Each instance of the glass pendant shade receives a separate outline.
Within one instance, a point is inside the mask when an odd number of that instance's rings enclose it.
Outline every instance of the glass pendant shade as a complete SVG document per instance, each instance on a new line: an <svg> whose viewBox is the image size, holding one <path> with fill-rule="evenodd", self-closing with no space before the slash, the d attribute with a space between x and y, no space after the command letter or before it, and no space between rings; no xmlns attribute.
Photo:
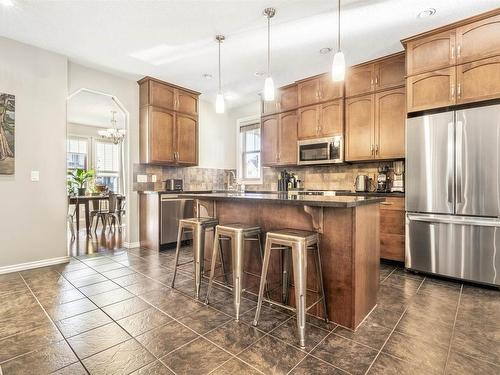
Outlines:
<svg viewBox="0 0 500 375"><path fill-rule="evenodd" d="M275 100L275 91L274 84L273 80L271 76L269 76L265 79L264 88L264 100L267 101L271 101Z"/></svg>
<svg viewBox="0 0 500 375"><path fill-rule="evenodd" d="M332 66L332 77L333 81L343 81L345 77L346 68L345 61L345 57L343 52L341 51L337 51L334 56Z"/></svg>
<svg viewBox="0 0 500 375"><path fill-rule="evenodd" d="M222 93L223 92L219 92L216 97L215 108L215 110L217 114L221 114L224 113L225 109L225 106L224 97Z"/></svg>

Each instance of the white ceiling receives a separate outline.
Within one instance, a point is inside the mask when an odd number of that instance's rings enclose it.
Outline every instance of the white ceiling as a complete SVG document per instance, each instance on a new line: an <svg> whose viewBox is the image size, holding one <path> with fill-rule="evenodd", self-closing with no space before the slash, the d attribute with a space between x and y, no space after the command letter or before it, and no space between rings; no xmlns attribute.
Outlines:
<svg viewBox="0 0 500 375"><path fill-rule="evenodd" d="M270 6L277 7L277 14L272 21L272 73L278 86L301 78L328 71L333 55L321 55L318 51L323 47L335 47L336 25L336 0L217 0L147 0L143 1L125 0L118 1L76 0L14 0L15 6L10 8L0 7L0 35L67 55L73 61L136 79L149 75L202 92L209 99L214 98L217 88L217 45L214 39L216 34L224 34L227 38L222 50L223 66L223 87L229 107L256 100L264 80L253 73L266 70L266 19L261 15L264 8ZM399 39L500 6L500 0L342 0L342 43L348 65L354 64L401 50ZM422 10L429 7L437 8L437 13L433 17L421 19L416 16ZM203 78L205 72L215 77L211 81ZM150 62L140 60L146 56Z"/></svg>
<svg viewBox="0 0 500 375"><path fill-rule="evenodd" d="M68 123L78 124L96 127L107 128L113 127L111 123L112 115L111 111L116 111L115 118L117 122L116 126L119 128L126 128L125 122L126 120L125 114L118 104L113 100L111 96L87 91L80 91L70 98L67 107L67 119Z"/></svg>

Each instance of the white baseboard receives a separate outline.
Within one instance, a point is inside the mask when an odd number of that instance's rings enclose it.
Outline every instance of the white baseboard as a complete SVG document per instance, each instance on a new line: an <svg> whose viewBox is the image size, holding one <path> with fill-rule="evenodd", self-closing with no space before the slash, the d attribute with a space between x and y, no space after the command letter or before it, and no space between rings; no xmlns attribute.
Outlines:
<svg viewBox="0 0 500 375"><path fill-rule="evenodd" d="M23 263L6 266L0 267L0 274L3 274L13 272L17 272L30 269L48 266L63 263L69 262L70 258L69 256L60 257L47 259Z"/></svg>
<svg viewBox="0 0 500 375"><path fill-rule="evenodd" d="M136 248L140 247L140 242L131 242L133 243L128 242L124 242L124 244L123 244L125 248L131 249L132 248Z"/></svg>

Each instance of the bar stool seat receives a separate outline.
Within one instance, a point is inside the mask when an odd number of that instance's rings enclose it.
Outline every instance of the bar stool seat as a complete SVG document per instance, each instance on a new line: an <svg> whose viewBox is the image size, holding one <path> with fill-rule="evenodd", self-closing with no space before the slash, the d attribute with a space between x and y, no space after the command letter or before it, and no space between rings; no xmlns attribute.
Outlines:
<svg viewBox="0 0 500 375"><path fill-rule="evenodd" d="M220 240L228 239L231 242L232 262L233 288L225 286L233 292L233 296L235 311L235 319L239 321L239 316L241 300L244 271L243 266L244 261L245 241L258 241L260 258L262 264L263 253L261 241L261 227L238 223L231 224L217 225L215 230L214 243L211 265L211 269L206 299L205 303L208 304L210 295L212 290L215 276L215 266L217 259L217 253L222 254L220 247L221 245ZM258 277L260 275L253 275Z"/></svg>
<svg viewBox="0 0 500 375"><path fill-rule="evenodd" d="M194 264L195 290L195 298L198 299L201 287L201 282L203 270L205 239L205 231L208 229L213 229L217 226L218 222L217 218L207 217L195 217L191 218L179 219L177 242L173 278L171 283L171 287L174 288L177 270L178 267L185 264L193 262ZM179 265L178 261L181 243L182 238L184 231L191 231L193 234L193 260Z"/></svg>
<svg viewBox="0 0 500 375"><path fill-rule="evenodd" d="M297 315L297 329L301 348L305 348L306 323L306 312L318 303L322 302L325 321L328 321L328 316L325 292L323 282L319 241L319 234L315 232L293 229L281 229L267 232L264 254L264 259L256 313L253 325L257 327L263 300L295 311ZM287 302L289 281L290 255L292 259L293 267L295 298L296 309L267 299L262 298L266 286L270 255L272 250L283 250L283 300ZM316 269L319 286L320 298L308 307L306 302L307 288L307 250L316 251ZM280 245L277 247L273 245Z"/></svg>

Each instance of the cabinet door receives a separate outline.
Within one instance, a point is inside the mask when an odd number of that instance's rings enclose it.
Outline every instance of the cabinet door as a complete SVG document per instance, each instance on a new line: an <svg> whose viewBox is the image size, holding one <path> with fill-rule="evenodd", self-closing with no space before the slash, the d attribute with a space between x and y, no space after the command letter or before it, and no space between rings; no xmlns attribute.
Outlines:
<svg viewBox="0 0 500 375"><path fill-rule="evenodd" d="M450 66L455 64L455 30L451 30L408 42L406 46L406 53L407 75L409 76Z"/></svg>
<svg viewBox="0 0 500 375"><path fill-rule="evenodd" d="M298 112L299 123L298 126L298 139L305 139L318 137L319 133L319 108L317 104L312 106L304 107L299 109Z"/></svg>
<svg viewBox="0 0 500 375"><path fill-rule="evenodd" d="M192 165L197 165L197 141L198 137L197 130L197 119L191 116L179 113L175 115L176 119L176 131L177 145L176 149L177 153L177 161L179 164Z"/></svg>
<svg viewBox="0 0 500 375"><path fill-rule="evenodd" d="M342 82L334 82L332 79L330 74L326 74L319 78L319 101L328 101L338 99L343 97L344 86Z"/></svg>
<svg viewBox="0 0 500 375"><path fill-rule="evenodd" d="M312 104L316 104L319 100L319 78L314 78L314 79L303 81L298 84L298 102L299 106L304 106Z"/></svg>
<svg viewBox="0 0 500 375"><path fill-rule="evenodd" d="M386 259L398 261L405 261L405 217L404 198L387 197L385 202L382 202L380 206L380 257Z"/></svg>
<svg viewBox="0 0 500 375"><path fill-rule="evenodd" d="M380 62L375 65L375 84L376 90L383 90L392 88L400 86L404 86L405 82L405 55L401 54L390 58L389 58Z"/></svg>
<svg viewBox="0 0 500 375"><path fill-rule="evenodd" d="M406 96L404 87L382 92L375 94L375 157L378 159L396 159L405 157L405 134L406 108L405 104Z"/></svg>
<svg viewBox="0 0 500 375"><path fill-rule="evenodd" d="M459 64L473 61L497 55L500 55L500 14L492 17L485 19L457 28L456 32L457 44L456 50L457 62Z"/></svg>
<svg viewBox="0 0 500 375"><path fill-rule="evenodd" d="M198 99L197 95L181 90L176 90L176 110L187 114L198 115Z"/></svg>
<svg viewBox="0 0 500 375"><path fill-rule="evenodd" d="M297 116L296 111L282 113L279 118L279 140L278 163L280 165L297 165Z"/></svg>
<svg viewBox="0 0 500 375"><path fill-rule="evenodd" d="M435 108L443 107L455 104L456 98L455 91L455 81L456 71L454 66L449 68L413 76L407 78L407 111L410 112Z"/></svg>
<svg viewBox="0 0 500 375"><path fill-rule="evenodd" d="M373 159L374 155L374 95L368 95L346 100L346 161L366 160Z"/></svg>
<svg viewBox="0 0 500 375"><path fill-rule="evenodd" d="M277 164L278 152L279 126L278 121L278 115L271 116L265 117L261 120L261 138L262 166L271 166Z"/></svg>
<svg viewBox="0 0 500 375"><path fill-rule="evenodd" d="M500 98L500 56L456 66L457 67L457 103L466 103L484 100Z"/></svg>
<svg viewBox="0 0 500 375"><path fill-rule="evenodd" d="M170 111L161 108L151 107L149 109L149 135L148 144L150 159L150 163L174 163L174 113Z"/></svg>
<svg viewBox="0 0 500 375"><path fill-rule="evenodd" d="M324 103L319 106L319 115L320 119L319 124L319 135L322 137L326 137L334 135L343 134L343 99L330 102Z"/></svg>
<svg viewBox="0 0 500 375"><path fill-rule="evenodd" d="M360 66L353 67L348 70L345 83L346 87L346 97L350 97L354 96L368 93L373 92L375 88L374 83L374 64L368 64Z"/></svg>
<svg viewBox="0 0 500 375"><path fill-rule="evenodd" d="M175 89L167 85L151 80L149 82L149 89L150 91L149 96L150 104L154 106L159 107L166 109L175 110Z"/></svg>
<svg viewBox="0 0 500 375"><path fill-rule="evenodd" d="M298 89L297 85L293 85L280 89L279 96L280 100L279 101L279 111L282 112L297 108L298 104Z"/></svg>

